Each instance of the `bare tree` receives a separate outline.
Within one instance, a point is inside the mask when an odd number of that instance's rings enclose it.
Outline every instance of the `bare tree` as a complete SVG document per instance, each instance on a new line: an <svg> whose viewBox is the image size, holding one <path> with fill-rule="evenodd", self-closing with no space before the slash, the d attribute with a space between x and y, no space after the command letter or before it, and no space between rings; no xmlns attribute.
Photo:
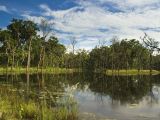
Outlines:
<svg viewBox="0 0 160 120"><path fill-rule="evenodd" d="M145 33L144 32L144 37L141 37L141 39L146 47L147 47L150 52L150 63L149 61L150 67L150 75L152 72L152 55L155 51L159 51L160 49L159 47L158 49L159 45L159 42L157 41L153 38L152 38Z"/></svg>
<svg viewBox="0 0 160 120"><path fill-rule="evenodd" d="M110 41L111 41L112 44L114 44L118 42L119 40L118 36L113 36Z"/></svg>
<svg viewBox="0 0 160 120"><path fill-rule="evenodd" d="M48 36L52 31L52 26L54 25L53 21L52 23L47 21L46 19L41 19L41 22L39 26L41 33L42 31L42 36L45 41Z"/></svg>
<svg viewBox="0 0 160 120"><path fill-rule="evenodd" d="M71 37L70 40L72 48L72 52L74 55L75 51L75 46L78 42L75 37Z"/></svg>
<svg viewBox="0 0 160 120"><path fill-rule="evenodd" d="M98 43L99 45L99 47L103 47L107 42L107 40L102 39L98 41L100 42Z"/></svg>

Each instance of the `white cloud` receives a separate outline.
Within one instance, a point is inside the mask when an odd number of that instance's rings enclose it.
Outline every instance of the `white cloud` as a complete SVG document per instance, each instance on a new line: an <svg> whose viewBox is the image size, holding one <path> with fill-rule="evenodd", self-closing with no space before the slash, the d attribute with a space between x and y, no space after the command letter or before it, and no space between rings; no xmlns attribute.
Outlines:
<svg viewBox="0 0 160 120"><path fill-rule="evenodd" d="M26 18L28 20L34 21L35 23L40 24L42 19L46 19L44 17L40 16L32 16L27 13L28 14L23 14L22 16Z"/></svg>
<svg viewBox="0 0 160 120"><path fill-rule="evenodd" d="M124 0L126 4L127 3L128 5L137 6L141 6L154 4L159 3L159 0Z"/></svg>
<svg viewBox="0 0 160 120"><path fill-rule="evenodd" d="M9 13L9 11L6 6L0 5L0 11L6 12Z"/></svg>
<svg viewBox="0 0 160 120"><path fill-rule="evenodd" d="M76 0L76 1L79 5L66 10L53 10L46 5L44 4L40 5L40 8L45 11L42 13L43 17L48 17L53 18L49 21L54 21L54 27L58 32L56 33L60 40L66 40L66 41L71 37L69 36L74 36L76 37L78 41L77 48L83 48L90 49L94 47L97 45L99 40L110 40L112 36L117 36L120 38L134 38L139 39L140 36L143 36L144 31L148 33L151 36L155 38L160 38L160 34L157 32L160 31L160 9L158 6L160 5L160 1L158 0L122 0L118 2L116 1L118 0L94 0L91 2L83 0ZM113 12L108 9L106 9L108 3L112 3L112 7L118 8L119 10L124 12ZM34 20L38 22L39 22L39 17ZM31 19L35 18L31 15Z"/></svg>
<svg viewBox="0 0 160 120"><path fill-rule="evenodd" d="M114 5L118 5L116 6L120 8L123 9L121 8L125 9L133 7L141 7L152 6L156 4L157 6L158 4L159 6L160 2L159 0L93 0L93 3L96 3L96 5L99 5L111 3ZM86 3L86 1L84 0L77 0L78 3L82 5L85 5ZM90 5L88 4L92 2L87 2L87 5Z"/></svg>

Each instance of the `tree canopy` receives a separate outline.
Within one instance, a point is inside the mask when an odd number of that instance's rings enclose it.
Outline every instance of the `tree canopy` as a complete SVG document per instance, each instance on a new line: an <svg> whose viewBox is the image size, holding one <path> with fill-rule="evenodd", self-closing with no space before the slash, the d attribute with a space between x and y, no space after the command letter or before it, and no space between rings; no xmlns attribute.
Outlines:
<svg viewBox="0 0 160 120"><path fill-rule="evenodd" d="M89 52L90 51L82 50L75 51L75 45L77 42L74 38L74 44L72 41L71 44L73 47L73 51L69 53L65 51L66 49L65 45L61 44L56 36L52 34L48 35L52 30L48 22L43 20L41 25L38 25L31 21L18 19L13 19L6 29L0 29L0 66L5 67L25 67L29 68L30 66L33 67L43 68L44 67L53 67L74 68L87 69L91 71L110 69L114 69L118 70L123 69L139 69L137 70L146 69L160 69L160 54L153 54L153 51L159 51L158 45L159 43L145 34L145 35L142 39L144 43L140 43L139 40L133 39L125 39L119 40L118 37L115 37L111 40L112 44L108 46L105 45L97 46ZM41 36L37 34L39 30L44 34ZM73 39L70 40L73 41Z"/></svg>

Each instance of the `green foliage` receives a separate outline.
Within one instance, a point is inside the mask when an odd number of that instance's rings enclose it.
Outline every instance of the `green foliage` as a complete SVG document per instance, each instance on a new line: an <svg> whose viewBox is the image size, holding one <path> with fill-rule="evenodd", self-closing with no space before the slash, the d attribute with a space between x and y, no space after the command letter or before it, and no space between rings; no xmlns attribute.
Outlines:
<svg viewBox="0 0 160 120"><path fill-rule="evenodd" d="M16 88L12 88L12 86L6 87L8 86L1 86L0 91L0 114L0 119L5 120L11 120L9 119L16 120L57 120L76 120L77 118L77 104L75 103L73 98L68 98L66 95L67 99L63 99L63 104L61 104L58 102L56 102L62 98L57 98L57 101L53 101L52 100L53 98L49 99L54 103L51 104L56 104L58 105L53 107L48 104L47 105L47 100L44 98L48 96L46 96L42 99L36 97L36 100L34 97L26 100L25 97L19 95ZM26 94L25 96L27 96ZM67 106L69 107L66 107Z"/></svg>
<svg viewBox="0 0 160 120"><path fill-rule="evenodd" d="M39 109L34 102L30 102L29 100L29 103L25 104L27 103L24 103L20 104L19 113L21 118L26 119L34 119L38 118L38 109Z"/></svg>
<svg viewBox="0 0 160 120"><path fill-rule="evenodd" d="M46 40L38 35L37 32L39 29L37 25L38 24L33 23L32 21L24 20L13 19L9 25L7 26L7 30L0 30L0 41L1 45L0 48L0 52L2 60L0 62L1 66L11 67L26 66L30 67L30 62L32 67L33 66L38 66L38 65L43 67L43 65L47 66L58 67L62 64L62 57L65 51L65 49L64 45L60 44L58 40L55 36L51 36Z"/></svg>
<svg viewBox="0 0 160 120"><path fill-rule="evenodd" d="M115 41L112 45L108 47L108 46L97 47L92 50L89 55L90 56L88 62L88 69L95 71L101 69L101 70L106 69L120 70L123 69L135 69L139 70L148 69L150 68L149 62L150 58L150 51L145 47L141 44L140 44L138 40L133 39L129 40L125 39L120 41ZM156 57L153 58L157 60L156 63L157 64L160 59L156 59ZM155 64L155 63L156 62L152 63ZM159 66L157 65L156 65L154 66Z"/></svg>
<svg viewBox="0 0 160 120"><path fill-rule="evenodd" d="M42 25L38 25L31 21L18 19L13 19L9 25L8 25L6 30L0 30L0 65L7 68L11 67L11 69L21 67L27 67L27 70L29 70L29 67L36 67L41 70L49 67L58 68L70 68L86 70L87 69L90 71L104 71L107 69L119 70L122 69L136 69L140 70L147 69L154 69L158 70L159 68L160 59L159 55L153 55L153 51L158 50L158 43L153 39L149 37L145 34L143 40L145 45L141 44L138 40L132 39L126 39L118 40L118 38L112 38L112 44L109 46L101 45L103 46L98 46L93 49L89 52L84 50L80 50L68 53L66 53L66 49L64 45L60 43L56 37L52 35L48 37L48 35L51 30L50 26L46 20L42 20ZM36 33L39 29L44 35L40 36ZM72 43L74 50L75 45Z"/></svg>

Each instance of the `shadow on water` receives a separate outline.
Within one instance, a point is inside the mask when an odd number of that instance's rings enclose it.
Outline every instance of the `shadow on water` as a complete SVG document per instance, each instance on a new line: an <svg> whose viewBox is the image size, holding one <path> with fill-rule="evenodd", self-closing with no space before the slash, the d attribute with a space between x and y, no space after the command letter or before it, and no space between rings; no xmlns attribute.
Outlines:
<svg viewBox="0 0 160 120"><path fill-rule="evenodd" d="M135 119L144 119L139 115L140 111L145 117L148 117L144 115L152 114L152 117L156 117L154 119L160 119L160 114L157 110L160 105L160 94L159 96L160 88L160 76L140 76L142 75L134 76L107 76L103 74L76 73L75 73L73 74L23 74L19 75L15 74L5 75L0 75L0 96L5 99L4 102L6 101L10 104L11 110L15 110L15 106L17 111L10 117L25 118L41 119L43 120L48 119L52 119L58 117L59 120L64 120L62 119L71 120L82 119L86 115L91 115L88 113L93 113L92 117L101 116L109 118L113 118L122 120L128 117ZM8 112L6 107L5 110L3 105L0 105L0 113L3 113L4 115L8 115L7 112L12 113L9 109ZM25 111L20 111L21 107L24 107ZM153 108L149 110L151 111L146 111L146 108ZM103 106L99 105L103 103ZM54 115L52 114L54 110ZM12 103L8 102L11 101Z"/></svg>

